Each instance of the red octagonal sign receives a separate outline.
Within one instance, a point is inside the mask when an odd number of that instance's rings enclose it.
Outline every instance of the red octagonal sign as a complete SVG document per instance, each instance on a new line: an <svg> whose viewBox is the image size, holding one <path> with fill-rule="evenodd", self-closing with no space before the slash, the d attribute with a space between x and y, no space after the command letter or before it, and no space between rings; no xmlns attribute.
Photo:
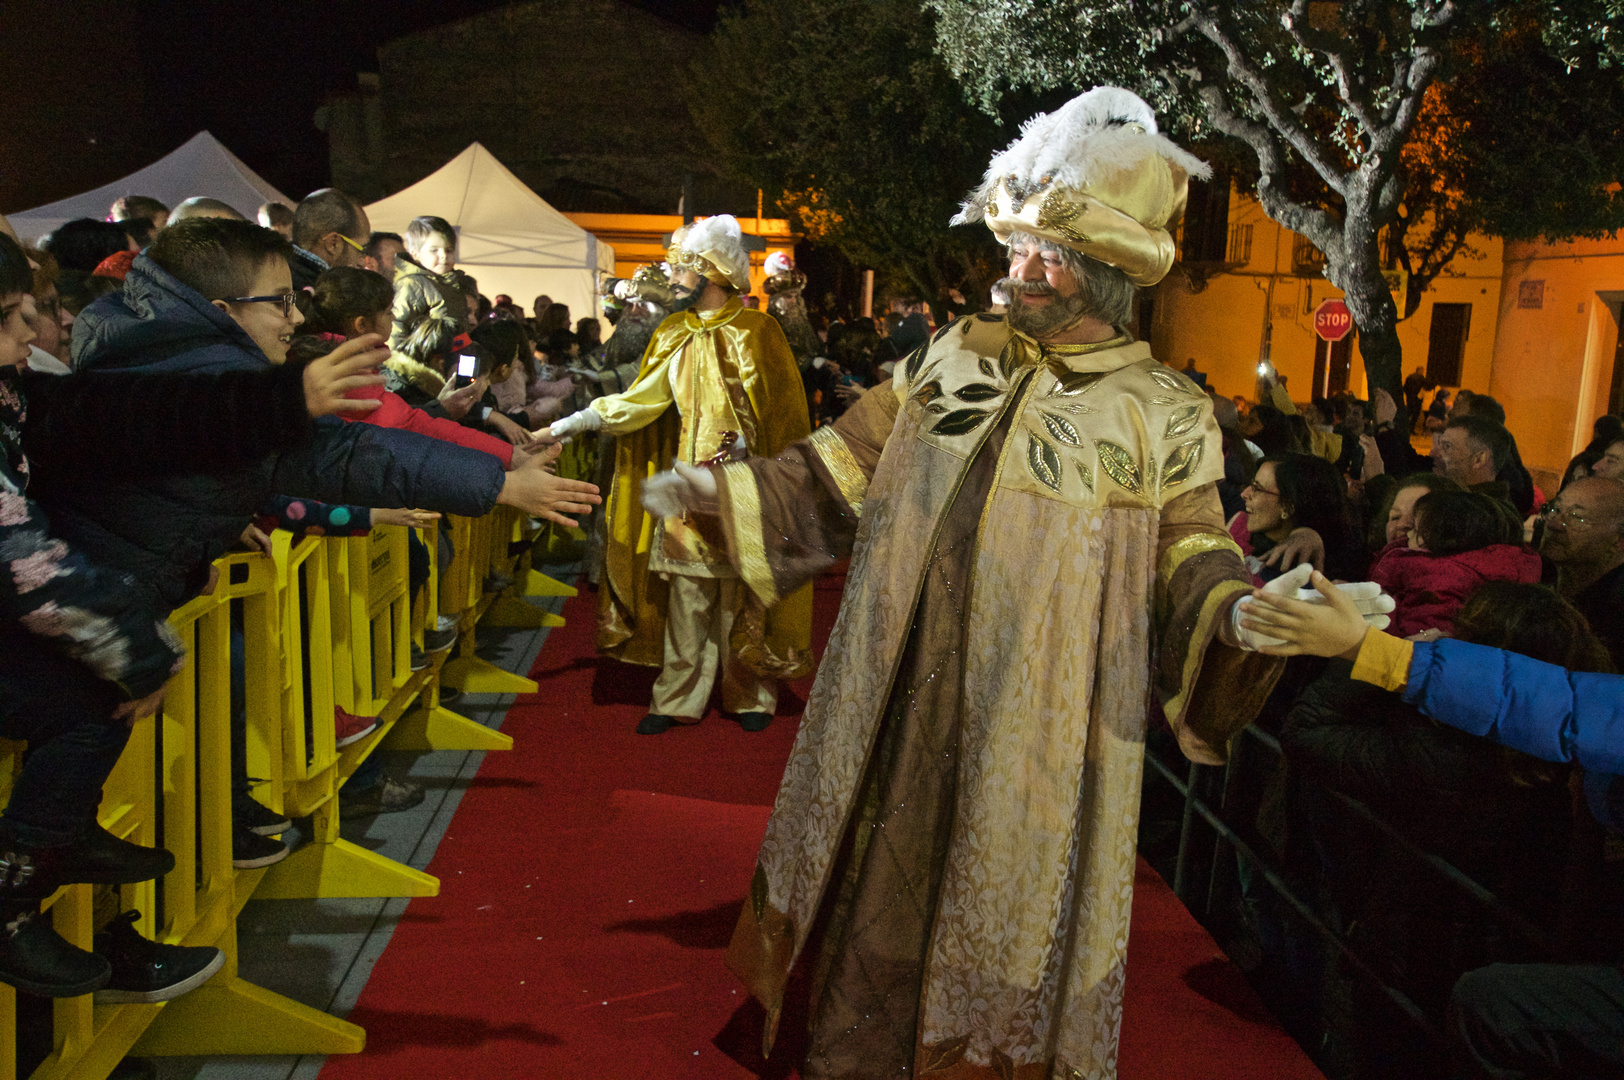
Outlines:
<svg viewBox="0 0 1624 1080"><path fill-rule="evenodd" d="M1314 330L1320 338L1330 342L1341 341L1353 328L1353 322L1350 311L1341 299L1327 299L1316 308L1314 318Z"/></svg>

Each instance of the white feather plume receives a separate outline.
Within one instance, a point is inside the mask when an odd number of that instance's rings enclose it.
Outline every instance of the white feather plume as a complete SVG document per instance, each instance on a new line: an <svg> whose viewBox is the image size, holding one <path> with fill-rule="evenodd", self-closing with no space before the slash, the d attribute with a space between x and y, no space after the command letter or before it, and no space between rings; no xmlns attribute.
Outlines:
<svg viewBox="0 0 1624 1080"><path fill-rule="evenodd" d="M1039 114L1028 120L1009 147L992 158L983 182L964 203L951 223L962 224L981 220L999 182L1013 176L1016 184L1031 191L1051 183L1070 188L1085 188L1104 179L1110 172L1133 168L1151 155L1160 155L1198 179L1211 177L1210 167L1160 134L1152 108L1139 96L1123 88L1102 85L1076 97L1052 113Z"/></svg>

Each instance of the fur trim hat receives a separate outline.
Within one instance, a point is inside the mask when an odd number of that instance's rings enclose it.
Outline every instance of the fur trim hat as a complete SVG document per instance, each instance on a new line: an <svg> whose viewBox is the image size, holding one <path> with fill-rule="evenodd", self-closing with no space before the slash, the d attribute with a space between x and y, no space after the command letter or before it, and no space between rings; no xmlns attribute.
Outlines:
<svg viewBox="0 0 1624 1080"><path fill-rule="evenodd" d="M743 247L741 226L732 215L723 214L697 220L673 232L668 252L668 262L675 267L692 270L714 281L725 282L742 293L749 291L749 258Z"/></svg>
<svg viewBox="0 0 1624 1080"><path fill-rule="evenodd" d="M1176 254L1170 232L1184 212L1189 177L1210 178L1210 167L1159 134L1154 114L1147 103L1128 90L1103 85L1084 93L1052 113L1036 115L1023 126L1020 137L991 161L983 182L965 202L953 225L984 220L1002 243L1017 231L1049 240L1121 269L1136 285L1149 286L1163 279Z"/></svg>

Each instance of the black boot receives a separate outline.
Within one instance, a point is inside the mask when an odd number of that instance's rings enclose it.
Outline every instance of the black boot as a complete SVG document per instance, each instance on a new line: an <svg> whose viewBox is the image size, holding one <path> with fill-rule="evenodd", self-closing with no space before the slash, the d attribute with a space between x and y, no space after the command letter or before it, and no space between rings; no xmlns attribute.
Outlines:
<svg viewBox="0 0 1624 1080"><path fill-rule="evenodd" d="M96 992L96 1003L153 1003L171 1000L203 984L224 964L224 953L216 947L190 947L162 944L142 937L132 926L140 917L137 911L118 914L95 939L96 952L111 963L112 975L106 986Z"/></svg>
<svg viewBox="0 0 1624 1080"><path fill-rule="evenodd" d="M747 732L759 732L764 730L771 724L773 717L771 713L759 711L750 711L737 714L737 719L742 729Z"/></svg>
<svg viewBox="0 0 1624 1080"><path fill-rule="evenodd" d="M161 877L173 870L175 863L174 855L164 848L144 847L118 838L93 821L86 833L76 842L60 850L55 870L59 884L87 883L94 884L133 884Z"/></svg>
<svg viewBox="0 0 1624 1080"><path fill-rule="evenodd" d="M41 913L38 899L0 901L0 981L26 993L47 997L72 997L92 992L107 983L112 967L102 958L73 946L54 931L49 916Z"/></svg>

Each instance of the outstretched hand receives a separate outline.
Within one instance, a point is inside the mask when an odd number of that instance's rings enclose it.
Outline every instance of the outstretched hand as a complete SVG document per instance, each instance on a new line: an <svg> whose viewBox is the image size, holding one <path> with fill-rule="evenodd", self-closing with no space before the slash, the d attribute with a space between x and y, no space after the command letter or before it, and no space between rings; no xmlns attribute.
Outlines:
<svg viewBox="0 0 1624 1080"><path fill-rule="evenodd" d="M371 512L371 524L376 525L394 525L425 529L441 518L441 513L411 508L374 508Z"/></svg>
<svg viewBox="0 0 1624 1080"><path fill-rule="evenodd" d="M1392 601L1372 582L1343 587L1334 586L1322 573L1314 572L1309 580L1319 596L1314 600L1297 599L1285 593L1254 590L1238 620L1240 628L1269 641L1256 649L1264 654L1286 656L1303 654L1354 659L1369 629L1383 629L1389 622L1383 609L1391 611Z"/></svg>
<svg viewBox="0 0 1624 1080"><path fill-rule="evenodd" d="M1310 564L1315 570L1323 570L1326 556L1324 542L1318 532L1308 527L1297 527L1286 538L1263 555L1260 560L1265 565L1278 567L1283 571L1293 569L1299 565Z"/></svg>
<svg viewBox="0 0 1624 1080"><path fill-rule="evenodd" d="M678 517L689 511L706 514L716 514L719 509L716 478L711 469L693 467L678 460L672 469L649 478L642 486L642 502L645 510L657 517Z"/></svg>
<svg viewBox="0 0 1624 1080"><path fill-rule="evenodd" d="M351 399L345 395L357 389L382 385L384 380L378 369L390 354L381 335L367 334L346 341L327 354L313 360L304 367L303 379L307 409L312 418L343 414L361 414L377 408L381 402L374 398Z"/></svg>
<svg viewBox="0 0 1624 1080"><path fill-rule="evenodd" d="M547 471L544 464L532 468L528 462L525 467L518 468L508 473L498 500L502 504L513 506L537 517L569 527L577 527L578 521L565 514L583 515L591 512L592 507L602 502L597 486L590 483L562 478ZM545 453L531 456L530 462L537 462L544 458L550 463L550 457Z"/></svg>

